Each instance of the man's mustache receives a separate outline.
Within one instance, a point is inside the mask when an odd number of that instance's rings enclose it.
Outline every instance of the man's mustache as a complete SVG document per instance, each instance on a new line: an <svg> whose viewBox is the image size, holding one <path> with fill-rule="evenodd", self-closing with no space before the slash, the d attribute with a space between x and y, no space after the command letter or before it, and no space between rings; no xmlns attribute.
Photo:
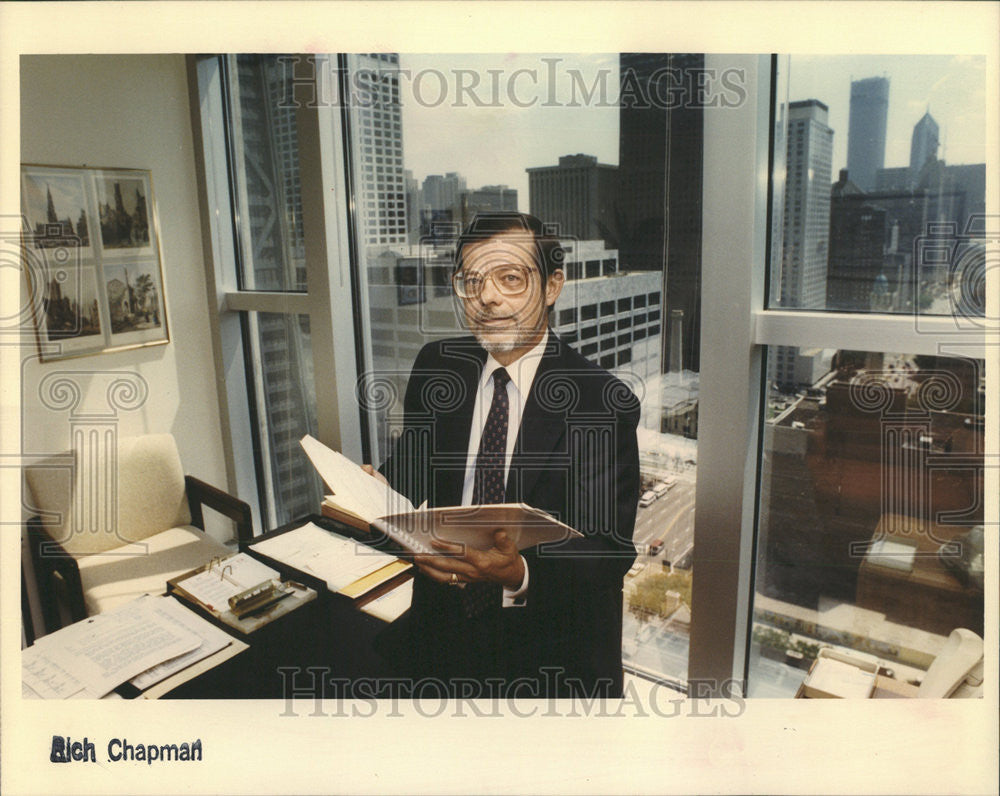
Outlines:
<svg viewBox="0 0 1000 796"><path fill-rule="evenodd" d="M516 314L508 314L500 315L492 314L478 313L472 317L472 322L484 322L502 320L515 319L519 316Z"/></svg>

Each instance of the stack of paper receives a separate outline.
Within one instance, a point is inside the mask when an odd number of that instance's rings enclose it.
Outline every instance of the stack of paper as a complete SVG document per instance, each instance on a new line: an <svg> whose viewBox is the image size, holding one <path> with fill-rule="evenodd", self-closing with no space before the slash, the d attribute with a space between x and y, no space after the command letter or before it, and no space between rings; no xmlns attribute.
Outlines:
<svg viewBox="0 0 1000 796"><path fill-rule="evenodd" d="M325 581L331 591L351 591L350 586L356 582L388 567L387 577L391 577L409 566L390 555L321 528L313 523L308 523L300 527L254 544L250 548L256 552ZM376 578L371 581L369 589L386 580ZM369 476L363 475L365 479L372 480ZM351 597L359 595L350 592Z"/></svg>
<svg viewBox="0 0 1000 796"><path fill-rule="evenodd" d="M38 639L34 645L22 651L22 681L24 694L43 698L102 697L124 682L131 681L139 689L145 688L226 647L232 640L228 635L197 616L169 597L144 595L110 612L93 616Z"/></svg>
<svg viewBox="0 0 1000 796"><path fill-rule="evenodd" d="M409 609L412 598L413 581L409 580L361 607L361 610L386 622L393 622Z"/></svg>

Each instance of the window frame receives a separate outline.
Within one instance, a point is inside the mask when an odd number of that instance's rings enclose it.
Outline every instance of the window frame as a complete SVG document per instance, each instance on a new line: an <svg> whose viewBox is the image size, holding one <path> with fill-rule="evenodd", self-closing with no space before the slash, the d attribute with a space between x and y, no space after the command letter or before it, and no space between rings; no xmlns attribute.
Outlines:
<svg viewBox="0 0 1000 796"><path fill-rule="evenodd" d="M913 353L951 353L974 358L986 357L984 330L957 330L953 317L920 317L919 328L912 316L766 309L768 254L772 247L772 141L778 56L705 54L705 70L743 70L746 97L738 107L704 109L702 288L698 462L694 529L692 615L688 668L688 694L703 697L745 693L752 620L763 410L766 403L764 350L767 346L820 344L832 348L868 349L874 339L885 350ZM258 495L251 403L244 360L241 315L252 311L309 315L316 381L317 418L320 440L359 461L372 450L371 429L355 394L361 368L371 366L371 344L362 332L369 327L367 307L358 297L367 295L367 275L357 258L355 206L348 154L352 145L345 109L332 102L302 103L296 114L301 159L320 167L300 169L307 269L305 293L241 291L236 283L236 227L223 216L232 205L225 155L219 62L215 56L189 56L189 78L212 334L229 489L245 497ZM312 72L316 97L342 96L328 81L346 79L347 55L302 58ZM251 501L256 528L274 528L273 517L264 518L259 501Z"/></svg>

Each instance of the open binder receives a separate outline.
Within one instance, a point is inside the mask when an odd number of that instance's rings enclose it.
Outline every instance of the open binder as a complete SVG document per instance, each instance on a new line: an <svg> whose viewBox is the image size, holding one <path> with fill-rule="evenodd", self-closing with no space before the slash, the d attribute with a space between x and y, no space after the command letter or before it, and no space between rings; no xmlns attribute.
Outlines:
<svg viewBox="0 0 1000 796"><path fill-rule="evenodd" d="M282 579L280 573L243 552L224 558L215 558L203 566L169 580L166 592L174 594L188 602L200 613L247 635L315 599L318 592L305 585Z"/></svg>

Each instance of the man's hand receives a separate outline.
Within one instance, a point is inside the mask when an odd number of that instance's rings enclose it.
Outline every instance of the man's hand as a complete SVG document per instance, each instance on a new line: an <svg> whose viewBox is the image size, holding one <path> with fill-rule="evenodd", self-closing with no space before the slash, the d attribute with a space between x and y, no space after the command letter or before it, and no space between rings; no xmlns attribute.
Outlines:
<svg viewBox="0 0 1000 796"><path fill-rule="evenodd" d="M370 464L360 464L361 469L369 475L375 478L384 484L389 486L387 479Z"/></svg>
<svg viewBox="0 0 1000 796"><path fill-rule="evenodd" d="M450 583L454 572L459 583L488 581L498 583L509 589L518 589L524 578L524 562L515 545L509 539L505 531L497 529L494 533L494 546L487 550L477 550L467 546L435 539L431 542L435 549L440 551L440 555L416 555L413 560L422 572L439 583Z"/></svg>

